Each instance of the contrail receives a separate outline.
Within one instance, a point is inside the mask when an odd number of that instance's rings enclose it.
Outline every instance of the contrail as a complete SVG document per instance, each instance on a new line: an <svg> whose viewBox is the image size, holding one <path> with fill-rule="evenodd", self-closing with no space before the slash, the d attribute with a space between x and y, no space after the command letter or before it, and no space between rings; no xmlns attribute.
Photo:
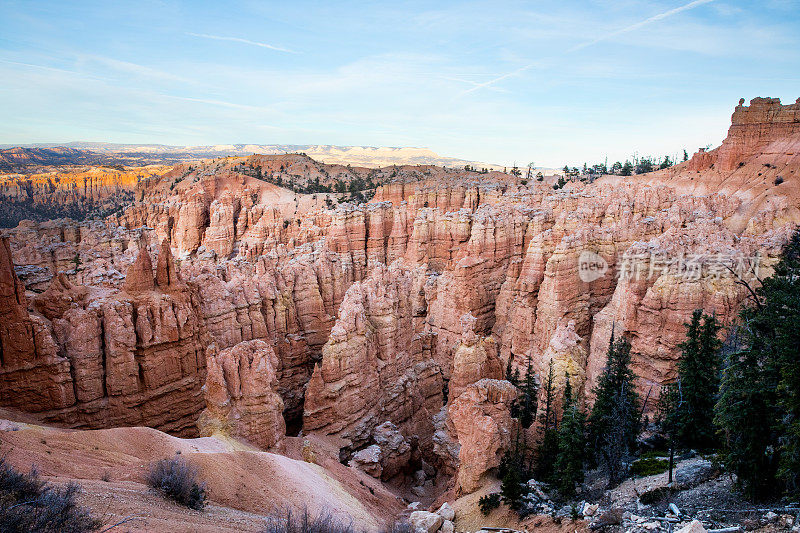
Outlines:
<svg viewBox="0 0 800 533"><path fill-rule="evenodd" d="M236 42L250 45L265 48L276 51L290 53L299 53L292 50L271 45L267 43L259 42L241 38L221 36L188 32L185 33L188 35L201 38L216 40Z"/></svg>
<svg viewBox="0 0 800 533"><path fill-rule="evenodd" d="M579 44L568 49L560 55L564 55L584 49L598 43L628 32L634 31L654 22L662 20L671 16L714 1L716 0L694 0L694 1L670 10L650 17L642 21L618 30L606 34L587 42ZM539 63L531 63L515 70L486 82L475 84L475 86L462 92L461 95L467 94L492 85L503 80L520 74L537 66Z"/></svg>

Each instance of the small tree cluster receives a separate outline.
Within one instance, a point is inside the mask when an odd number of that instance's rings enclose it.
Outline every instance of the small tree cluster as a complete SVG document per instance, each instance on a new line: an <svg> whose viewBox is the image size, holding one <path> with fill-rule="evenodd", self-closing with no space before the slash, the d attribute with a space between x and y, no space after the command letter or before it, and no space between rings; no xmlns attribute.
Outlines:
<svg viewBox="0 0 800 533"><path fill-rule="evenodd" d="M800 497L800 358L797 353L800 345L800 229L797 229L786 247L772 277L764 280L759 288L751 291L751 304L740 313L741 345L726 356L715 420L721 431L725 446L725 464L736 474L738 481L751 498L773 497L781 488L791 497Z"/></svg>
<svg viewBox="0 0 800 533"><path fill-rule="evenodd" d="M607 469L609 477L609 486L616 486L623 478L626 473L624 469L625 460L633 451L640 426L640 405L634 382L635 376L630 368L631 356L631 344L625 337L615 341L613 334L609 347L606 366L593 392L597 398L589 418L590 442L595 454Z"/></svg>

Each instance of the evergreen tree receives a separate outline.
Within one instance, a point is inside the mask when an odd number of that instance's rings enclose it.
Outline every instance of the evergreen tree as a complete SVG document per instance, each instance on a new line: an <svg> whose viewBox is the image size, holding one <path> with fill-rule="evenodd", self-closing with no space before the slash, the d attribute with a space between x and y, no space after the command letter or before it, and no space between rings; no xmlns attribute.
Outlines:
<svg viewBox="0 0 800 533"><path fill-rule="evenodd" d="M609 347L606 366L594 390L595 403L589 418L590 437L594 452L599 456L609 472L609 485L615 485L621 480L623 460L634 447L640 424L639 398L634 385L635 376L630 367L630 342L624 338L614 341L613 334Z"/></svg>
<svg viewBox="0 0 800 533"><path fill-rule="evenodd" d="M634 168L630 161L626 160L622 167L621 166L620 175L625 176L631 176Z"/></svg>
<svg viewBox="0 0 800 533"><path fill-rule="evenodd" d="M667 426L677 445L684 447L705 450L715 447L718 443L713 422L713 410L719 388L720 361L718 352L721 346L717 336L721 327L713 316L706 315L700 310L695 310L687 327L686 340L680 345L682 356L678 363L678 380L670 394L678 396L672 401L673 409L667 418Z"/></svg>
<svg viewBox="0 0 800 533"><path fill-rule="evenodd" d="M513 510L517 510L521 507L523 494L522 481L519 468L509 468L502 477L501 490L501 495L503 502Z"/></svg>
<svg viewBox="0 0 800 533"><path fill-rule="evenodd" d="M558 454L558 443L557 420L554 405L555 396L554 385L554 371L552 359L549 363L548 375L545 385L545 411L542 419L542 423L544 431L542 442L537 451L536 473L536 478L541 481L548 482L552 482L554 477L554 460Z"/></svg>
<svg viewBox="0 0 800 533"><path fill-rule="evenodd" d="M800 230L796 230L772 276L763 281L762 286L753 292L753 304L741 312L744 346L730 355L723 376L720 398L716 407L716 421L722 430L727 446L725 460L751 498L758 498L774 494L777 480L781 482L787 493L793 497L800 495L800 359L797 354L800 342Z"/></svg>
<svg viewBox="0 0 800 533"><path fill-rule="evenodd" d="M513 510L518 510L521 506L523 497L525 493L522 484L528 473L525 469L524 464L524 450L525 446L521 443L520 433L518 431L513 449L505 451L498 469L498 474L501 479L501 496L504 502Z"/></svg>
<svg viewBox="0 0 800 533"><path fill-rule="evenodd" d="M538 407L538 384L536 379L536 375L532 367L532 357L528 355L527 365L524 378L521 389L520 414L520 422L523 428L529 428L535 419L536 414Z"/></svg>
<svg viewBox="0 0 800 533"><path fill-rule="evenodd" d="M554 467L558 475L558 488L562 495L570 497L575 495L575 484L582 482L584 477L583 462L585 451L585 423L582 411L578 408L577 403L572 396L569 374L567 372L563 404L562 417L558 432L558 452Z"/></svg>

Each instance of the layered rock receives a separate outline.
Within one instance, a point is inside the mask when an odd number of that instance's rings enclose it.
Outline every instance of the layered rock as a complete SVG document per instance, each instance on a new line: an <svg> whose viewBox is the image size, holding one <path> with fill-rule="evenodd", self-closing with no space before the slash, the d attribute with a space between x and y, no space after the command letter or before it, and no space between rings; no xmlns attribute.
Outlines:
<svg viewBox="0 0 800 533"><path fill-rule="evenodd" d="M469 385L485 378L490 379L503 379L503 370L497 354L497 346L492 337L485 338L477 336L473 330L476 320L472 315L466 314L461 317L462 331L462 337L460 345L455 351L453 362L453 371L448 390L449 397L454 399L459 397Z"/></svg>
<svg viewBox="0 0 800 533"><path fill-rule="evenodd" d="M502 451L513 425L505 413L511 392L500 385L477 385L501 377L506 364L523 371L528 359L541 379L552 361L558 389L568 373L576 393L587 399L603 366L611 331L629 337L642 397L673 378L685 321L700 307L728 324L741 306L746 292L724 268L758 255L763 268L773 261L800 215L797 107L763 98L736 109L729 135L721 147L672 168L634 177L610 176L553 190L551 177L526 185L513 175L496 172L486 174L425 166L367 170L317 163L301 155L234 158L179 165L163 175L139 181L133 206L102 221L25 223L12 231L8 252L21 267L15 278L10 256L4 267L5 316L2 359L3 404L23 406L69 425L94 427L135 422L189 434L207 402L205 428L220 428L266 446L280 445L279 394L289 432L313 432L341 437L342 460L381 478L393 477L422 454L442 472L456 475L460 491L475 486L495 462L478 454L479 445ZM381 184L370 203L353 204L350 193L321 192L339 184ZM202 391L207 357L211 359L205 399ZM27 301L21 283L41 294ZM181 262L180 276L171 257L173 249ZM469 420L481 422L470 434ZM155 273L150 251L158 255Z"/></svg>
<svg viewBox="0 0 800 533"><path fill-rule="evenodd" d="M378 265L366 280L356 283L349 289L340 309L339 317L323 350L321 364L315 369L306 391L304 429L337 435L350 441L354 449L368 443L375 428L387 420L397 425L404 434L418 436L421 448L429 448L433 432L432 415L443 406L443 383L441 370L434 360L430 334L424 331L422 318L425 312L424 285L426 278L423 270L405 270L395 264L390 267Z"/></svg>
<svg viewBox="0 0 800 533"><path fill-rule="evenodd" d="M207 358L207 378L203 388L206 405L198 423L202 435L210 435L218 431L244 439L264 449L279 448L286 434L286 427L283 415L283 401L277 391L278 382L276 369L279 362L271 346L261 340L252 340L239 343Z"/></svg>
<svg viewBox="0 0 800 533"><path fill-rule="evenodd" d="M204 326L195 311L199 304L196 290L178 280L177 276L166 276L166 285L156 285L148 250L142 247L123 292L91 291L74 285L62 276L56 278L49 289L36 298L34 305L43 315L29 314L22 300L16 299L14 324L23 328L9 338L25 340L4 342L2 373L4 381L2 404L39 413L47 420L61 422L74 427L105 427L121 425L147 425L186 435L196 434L195 421L203 406L201 387L205 376L205 351L209 341ZM6 273L11 266L10 261L3 266ZM169 262L169 257L162 257L161 263ZM28 330L32 333L30 340L25 336ZM170 272L165 264L160 270ZM21 351L14 346L26 346Z"/></svg>
<svg viewBox="0 0 800 533"><path fill-rule="evenodd" d="M511 404L517 396L517 390L512 384L506 381L490 379L483 379L467 387L465 391L450 403L447 413L448 419L448 427L458 443L458 453L455 485L457 494L468 494L478 489L484 476L490 471L498 467L505 451L509 450L520 429L518 421L511 416Z"/></svg>
<svg viewBox="0 0 800 533"><path fill-rule="evenodd" d="M46 321L29 314L24 287L15 274L8 240L4 238L0 241L0 381L0 404L28 411L39 411L54 407L65 407L73 404L75 400L69 361L58 354L57 348L47 329Z"/></svg>

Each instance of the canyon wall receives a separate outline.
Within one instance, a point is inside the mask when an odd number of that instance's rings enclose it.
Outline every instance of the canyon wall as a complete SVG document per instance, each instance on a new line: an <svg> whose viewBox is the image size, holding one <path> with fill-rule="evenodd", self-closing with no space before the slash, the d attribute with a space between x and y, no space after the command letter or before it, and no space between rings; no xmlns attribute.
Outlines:
<svg viewBox="0 0 800 533"><path fill-rule="evenodd" d="M606 176L592 183L575 181L556 191L553 177L527 184L514 175L414 166L360 169L321 164L299 155L217 159L180 166L138 182L133 204L100 222L24 222L11 231L0 253L0 296L5 319L0 326L0 404L38 412L45 418L78 428L141 424L184 434L226 432L265 448L280 447L284 434L302 431L336 439L343 459L384 478L401 472L397 457L411 457L454 477L458 491L470 492L496 464L517 428L509 412L515 394L502 379L505 369L523 371L528 363L542 377L552 361L561 388L566 371L578 396L590 406L612 332L630 337L638 389L652 410L661 385L673 379L685 322L698 307L730 325L747 295L736 275L752 281L765 276L800 217L798 104L783 106L769 98L737 107L729 135L721 147L669 169L635 177ZM315 189L346 180L370 180L378 186L369 203L350 203L350 192L297 192L277 184L278 177ZM491 444L492 453L485 457L475 450Z"/></svg>

